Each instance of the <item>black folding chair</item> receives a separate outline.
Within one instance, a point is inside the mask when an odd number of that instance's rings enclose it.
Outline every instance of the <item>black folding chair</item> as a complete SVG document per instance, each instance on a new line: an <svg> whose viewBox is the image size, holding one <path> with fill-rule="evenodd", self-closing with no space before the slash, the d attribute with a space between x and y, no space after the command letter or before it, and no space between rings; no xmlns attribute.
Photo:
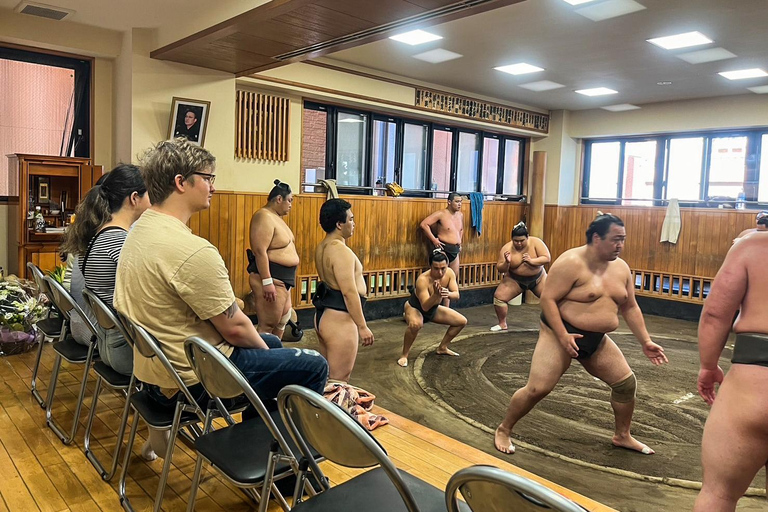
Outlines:
<svg viewBox="0 0 768 512"><path fill-rule="evenodd" d="M369 432L344 410L313 391L297 385L289 385L282 389L278 396L278 408L289 433L304 456L301 463L297 488L301 490L307 467L323 485L324 491L304 501L299 493L294 494L293 512L348 512L364 510L368 512L446 512L445 495L443 491L418 478L396 468L383 448ZM379 466L332 488L311 455L310 446L327 459L342 466L357 468L367 468Z"/></svg>
<svg viewBox="0 0 768 512"><path fill-rule="evenodd" d="M241 488L251 490L259 504L259 512L266 512L271 492L285 511L291 509L273 482L298 473L299 465L292 452L297 448L286 441L287 433L277 410L269 411L237 367L217 349L199 337L189 337L185 343L185 351L191 367L227 422L226 428L211 430L213 411L209 406L202 436L195 440L195 447L198 453L187 510L191 512L194 508L203 462L208 462L233 484ZM235 423L223 401L230 401L242 396L246 397L248 402L258 413L259 417ZM314 493L311 486L307 485L308 492ZM255 490L260 487L261 493Z"/></svg>
<svg viewBox="0 0 768 512"><path fill-rule="evenodd" d="M476 465L458 471L448 482L445 498L449 512L458 512L460 504L457 498L458 489L473 512L502 512L506 511L525 512L544 512L548 511L567 512L586 512L584 508L541 484L522 476L513 474L492 466Z"/></svg>
<svg viewBox="0 0 768 512"><path fill-rule="evenodd" d="M91 449L90 440L94 420L102 387L104 385L118 392L121 397L127 397L128 389L131 382L131 377L119 373L102 361L96 361L93 366L97 378L93 394L93 398L84 436L84 451L87 458L100 474L103 480L108 481L112 479L116 472L119 459L119 455L130 410L129 402L126 398L117 434L110 470L106 469ZM84 288L83 296L88 307L92 310L99 325L104 331L116 329L129 341L121 322L112 309L90 290Z"/></svg>
<svg viewBox="0 0 768 512"><path fill-rule="evenodd" d="M153 507L153 512L160 512L176 439L180 435L184 435L181 429L187 427L191 432L190 441L199 436L201 432L197 424L205 421L205 416L186 386L161 349L156 339L142 327L123 316L119 315L128 339L144 358L157 358L172 378L182 395L173 408L164 407L153 399L145 389L135 391L137 381L134 373L127 388L127 399L134 414L118 485L118 490L121 506L128 511L134 511L126 494L126 480L140 416L151 428L170 431L167 450L164 456L164 462Z"/></svg>
<svg viewBox="0 0 768 512"><path fill-rule="evenodd" d="M91 333L90 343L86 346L78 343L71 337L67 337L53 344L56 356L49 384L47 397L45 401L46 419L47 424L66 446L70 444L74 438L79 425L79 417L85 395L89 371L96 352L97 338L98 334L95 327L63 286L47 275L44 279L50 289L53 301L68 325L72 314L79 314ZM53 401L63 359L71 364L83 366L83 373L81 378L80 389L73 417L72 426L67 434L52 416Z"/></svg>
<svg viewBox="0 0 768 512"><path fill-rule="evenodd" d="M27 268L38 288L40 293L47 297L52 306L49 310L48 317L38 322L36 326L42 337L39 341L39 344L31 381L31 393L40 406L45 410L45 401L42 397L37 388L37 378L45 340L58 338L59 341L63 341L67 335L68 325L61 315L53 316L55 310L51 293L48 285L41 270L31 262L27 262Z"/></svg>

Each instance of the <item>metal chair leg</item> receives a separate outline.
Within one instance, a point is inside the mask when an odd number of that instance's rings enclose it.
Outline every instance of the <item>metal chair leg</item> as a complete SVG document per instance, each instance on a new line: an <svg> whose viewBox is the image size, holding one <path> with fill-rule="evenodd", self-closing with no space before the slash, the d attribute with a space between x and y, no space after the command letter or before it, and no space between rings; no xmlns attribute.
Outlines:
<svg viewBox="0 0 768 512"><path fill-rule="evenodd" d="M171 425L169 439L159 483L154 505L154 512L160 512L166 484L172 461L172 457L175 445L175 441L178 434L181 415L184 407L182 402L177 403L173 421Z"/></svg>
<svg viewBox="0 0 768 512"><path fill-rule="evenodd" d="M128 512L133 512L134 510L126 494L126 479L132 451L136 435L139 419L139 414L134 410L134 417L129 435L128 442L125 453L121 472L118 487L118 494L122 508ZM128 401L130 402L130 397L128 397Z"/></svg>
<svg viewBox="0 0 768 512"><path fill-rule="evenodd" d="M88 374L90 370L93 348L91 344L84 366L80 389L76 407L74 412L73 423L69 433L65 433L52 417L52 404L57 380L62 358L57 356L56 364L52 378L51 389L50 387L46 408L46 420L47 424L61 440L66 445L70 444L74 438L79 425L79 418L86 391Z"/></svg>
<svg viewBox="0 0 768 512"><path fill-rule="evenodd" d="M204 461L204 457L198 453L197 455L197 459L193 476L191 486L188 502L187 512L193 512L195 507L195 503L201 475L202 467Z"/></svg>
<svg viewBox="0 0 768 512"><path fill-rule="evenodd" d="M43 350L45 343L46 336L43 333L39 342L39 346L32 375L31 384L31 392L33 396L42 409L46 409L46 402L40 393L37 388L37 377L41 361ZM66 338L68 322L63 320L58 341L62 341Z"/></svg>
<svg viewBox="0 0 768 512"><path fill-rule="evenodd" d="M102 464L90 448L90 438L92 430L93 422L98 404L98 399L101 393L102 379L99 375L94 391L94 397L89 415L84 437L84 451L87 458L98 472L104 481L110 481L116 473L123 440L130 410L127 390L122 390L122 388L115 388L121 391L126 396L126 400L118 431L117 430L115 445L109 472Z"/></svg>

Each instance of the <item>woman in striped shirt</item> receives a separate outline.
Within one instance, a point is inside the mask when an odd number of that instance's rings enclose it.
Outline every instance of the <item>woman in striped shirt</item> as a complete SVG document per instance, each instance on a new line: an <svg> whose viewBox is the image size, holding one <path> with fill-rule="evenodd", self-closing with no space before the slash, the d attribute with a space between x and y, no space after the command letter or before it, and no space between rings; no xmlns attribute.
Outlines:
<svg viewBox="0 0 768 512"><path fill-rule="evenodd" d="M150 205L149 197L138 167L128 164L120 164L110 172L104 175L86 195L76 209L76 220L67 230L61 250L78 256L79 269L84 279L84 285L108 305L112 307L117 264L124 241L131 226ZM133 367L133 349L116 329L100 333L98 344L101 360L121 374L131 375ZM81 304L82 297L74 297Z"/></svg>

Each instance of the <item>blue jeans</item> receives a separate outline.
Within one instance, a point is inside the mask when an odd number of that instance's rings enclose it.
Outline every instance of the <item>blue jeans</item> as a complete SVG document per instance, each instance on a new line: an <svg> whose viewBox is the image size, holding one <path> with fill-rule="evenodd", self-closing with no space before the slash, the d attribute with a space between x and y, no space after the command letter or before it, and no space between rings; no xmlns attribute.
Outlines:
<svg viewBox="0 0 768 512"><path fill-rule="evenodd" d="M328 375L327 361L318 352L309 349L283 348L279 338L271 334L261 334L262 338L268 346L269 350L236 347L229 359L243 374L256 393L268 408L282 388L290 384L297 384L322 394ZM172 408L182 395L179 391L171 398L166 397L156 385L148 384L147 391L154 401ZM202 385L199 383L187 388L204 411L207 407L209 398ZM255 417L256 413L250 406L243 414L244 419ZM231 407L232 403L224 402ZM242 400L235 399L240 404Z"/></svg>

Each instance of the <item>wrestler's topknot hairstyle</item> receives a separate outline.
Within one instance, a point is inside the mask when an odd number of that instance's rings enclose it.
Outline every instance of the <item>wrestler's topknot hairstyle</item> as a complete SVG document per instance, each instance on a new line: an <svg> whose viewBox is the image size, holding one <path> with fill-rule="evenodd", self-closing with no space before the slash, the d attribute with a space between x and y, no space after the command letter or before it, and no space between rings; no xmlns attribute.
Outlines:
<svg viewBox="0 0 768 512"><path fill-rule="evenodd" d="M610 230L612 225L616 224L623 227L624 225L623 221L618 217L609 213L605 213L598 211L596 217L589 226L586 232L586 242L589 246L592 242L593 235L596 234L603 240Z"/></svg>
<svg viewBox="0 0 768 512"><path fill-rule="evenodd" d="M268 201L272 201L278 197L285 199L292 193L290 186L286 183L280 181L277 178L274 182L274 186L271 190L268 196Z"/></svg>
<svg viewBox="0 0 768 512"><path fill-rule="evenodd" d="M520 221L519 223L514 226L511 235L512 238L522 236L529 237L529 232L526 225L524 221Z"/></svg>
<svg viewBox="0 0 768 512"><path fill-rule="evenodd" d="M756 217L756 221L757 225L759 225L768 226L768 210L764 210L760 212L759 212Z"/></svg>
<svg viewBox="0 0 768 512"><path fill-rule="evenodd" d="M448 258L446 254L443 250L439 248L435 248L431 253L429 257L429 262L430 266L435 262L448 261Z"/></svg>

